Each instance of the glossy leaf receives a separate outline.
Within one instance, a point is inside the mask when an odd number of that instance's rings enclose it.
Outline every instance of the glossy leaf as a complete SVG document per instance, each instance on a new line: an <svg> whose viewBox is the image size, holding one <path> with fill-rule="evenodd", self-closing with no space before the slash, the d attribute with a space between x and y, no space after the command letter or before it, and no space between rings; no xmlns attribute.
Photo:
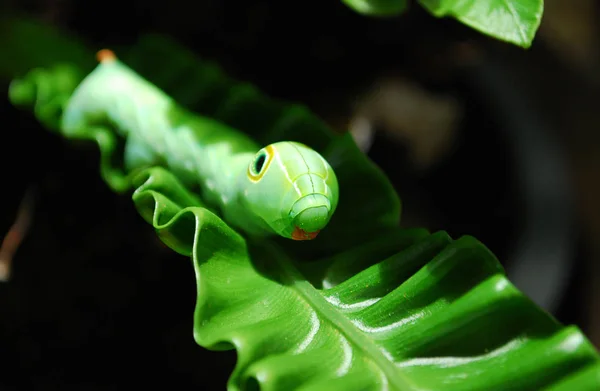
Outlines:
<svg viewBox="0 0 600 391"><path fill-rule="evenodd" d="M199 345L216 350L236 348L239 359L227 386L231 390L252 389L273 390L384 390L597 390L600 386L600 360L596 351L576 327L563 327L512 286L494 255L475 239L467 236L454 241L443 231L431 235L423 229L398 229L395 196L385 178L343 137L337 138L305 109L269 100L252 87L226 78L215 66L201 63L166 40L150 36L126 55L129 64L190 107L239 126L263 142L297 136L295 122L308 126L307 139L327 153L339 174L339 181L350 189L361 183L356 171L373 175L362 192L356 186L353 193L365 193L384 206L379 206L362 194L347 193L360 203L339 211L343 225L319 247L312 248L313 254L324 254L318 262L304 262L305 243L272 241L250 242L226 225L220 218L202 206L202 201L166 170L157 166L136 174L122 172L118 164L117 139L110 129L89 128L80 137L96 140L102 152L102 171L113 188L134 188L133 200L141 216L156 229L158 235L170 248L192 259L197 282L194 336ZM67 99L68 88L57 81L66 73L64 66L34 71L12 87L11 100L34 109L34 113L49 127L56 123L57 110L45 110L44 106L60 107L59 101ZM377 232L370 237L359 237L361 225ZM160 54L154 64L143 59ZM79 74L79 65L72 65L73 75ZM388 204L393 213L384 212Z"/></svg>
<svg viewBox="0 0 600 391"><path fill-rule="evenodd" d="M544 5L543 0L417 0L421 5L436 17L452 17L482 33L493 37L497 39L509 42L525 48L530 47L541 22ZM359 13L371 16L393 16L405 12L407 5L406 0L341 0L355 11Z"/></svg>
<svg viewBox="0 0 600 391"><path fill-rule="evenodd" d="M397 389L402 390L503 390L509 385L515 390L540 389L580 369L591 373L575 383L578 390L588 381L591 390L598 388L598 359L593 347L575 327L563 328L511 285L494 256L475 239L466 236L454 242L443 231L430 235L421 230L399 230L391 243L399 252L328 289L318 289L305 280L291 256L274 243L249 244L213 214L200 207L181 208L180 193L165 196L164 189L176 189L178 180L162 169L151 169L137 178L134 200L140 212L157 230L163 241L179 252L193 257L198 289L194 336L200 345L216 350L234 348L238 350L238 362L229 382L230 390L244 389L257 382L263 390L286 390L290 389L333 390ZM353 260L347 255L325 262L324 274L335 280L335 268L344 274L344 265ZM360 248L348 250L360 254Z"/></svg>
<svg viewBox="0 0 600 391"><path fill-rule="evenodd" d="M420 4L437 17L450 16L483 33L491 36L517 45L526 48L530 47L541 21L544 7L543 0L464 0L460 1L452 0L418 0Z"/></svg>

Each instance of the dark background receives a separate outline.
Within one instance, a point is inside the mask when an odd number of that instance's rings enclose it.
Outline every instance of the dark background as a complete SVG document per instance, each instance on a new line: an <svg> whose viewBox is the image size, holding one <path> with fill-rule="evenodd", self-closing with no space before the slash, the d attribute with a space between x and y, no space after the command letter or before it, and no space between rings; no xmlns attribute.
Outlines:
<svg viewBox="0 0 600 391"><path fill-rule="evenodd" d="M421 104L398 127L374 120L377 133L368 155L386 171L403 201L403 225L447 230L454 238L467 233L483 241L502 261L514 283L565 324L576 324L600 347L600 252L595 240L600 234L599 129L597 106L600 101L597 22L600 8L594 1L547 1L544 21L532 48L528 51L490 39L454 21L434 18L414 4L404 16L388 19L367 18L356 14L339 2L224 1L174 2L168 6L139 1L11 1L0 9L27 14L70 30L98 48L133 42L144 32L160 32L174 36L206 58L215 60L234 78L250 81L272 96L305 103L336 129L344 132L377 79L397 80L431 96L445 96L461 103L461 114L447 152L436 157L425 167L415 164L410 144L420 135L418 120L433 115ZM45 130L29 113L13 108L5 95L0 100L3 125L0 159L4 172L0 235L8 233L25 194L31 195L27 208L34 213L29 229L12 262L11 279L0 284L0 388L16 390L107 390L154 386L176 389L223 389L235 363L235 352L209 352L195 344L191 333L196 284L189 261L164 247L135 210L129 196L114 195L98 175L98 150L92 145L69 142ZM408 89L408 101L421 99ZM4 92L10 80L0 80Z"/></svg>

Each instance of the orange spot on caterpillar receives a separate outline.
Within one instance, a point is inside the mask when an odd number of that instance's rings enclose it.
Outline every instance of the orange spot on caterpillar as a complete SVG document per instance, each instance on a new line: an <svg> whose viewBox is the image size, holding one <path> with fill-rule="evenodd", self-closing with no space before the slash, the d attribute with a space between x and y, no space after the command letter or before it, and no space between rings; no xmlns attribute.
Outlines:
<svg viewBox="0 0 600 391"><path fill-rule="evenodd" d="M295 227L294 231L292 233L292 239L297 241L310 240L315 239L318 234L321 231L311 232L307 232L298 227Z"/></svg>
<svg viewBox="0 0 600 391"><path fill-rule="evenodd" d="M116 56L114 52L112 50L108 49L103 49L99 51L98 50L96 57L98 61L102 63L116 60Z"/></svg>

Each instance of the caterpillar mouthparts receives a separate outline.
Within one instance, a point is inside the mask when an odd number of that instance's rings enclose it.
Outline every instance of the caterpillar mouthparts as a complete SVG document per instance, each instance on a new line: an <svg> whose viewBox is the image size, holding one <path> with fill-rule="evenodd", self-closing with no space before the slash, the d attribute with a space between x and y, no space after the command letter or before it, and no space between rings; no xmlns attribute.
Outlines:
<svg viewBox="0 0 600 391"><path fill-rule="evenodd" d="M316 237L320 231L319 230L314 232L307 232L302 229L298 227L295 227L295 228L291 235L293 240L301 241L306 240L311 240L315 238L317 238Z"/></svg>

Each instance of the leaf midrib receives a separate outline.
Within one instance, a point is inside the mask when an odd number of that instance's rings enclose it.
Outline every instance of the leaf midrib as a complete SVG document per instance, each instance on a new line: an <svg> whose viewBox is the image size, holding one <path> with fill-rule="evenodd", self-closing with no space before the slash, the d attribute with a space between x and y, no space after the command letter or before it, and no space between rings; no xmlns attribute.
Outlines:
<svg viewBox="0 0 600 391"><path fill-rule="evenodd" d="M279 248L276 244L270 243L266 246L269 252L273 253L275 259L282 272L281 275L287 284L296 289L299 294L322 318L330 323L340 331L356 349L361 351L375 362L381 369L387 378L393 389L402 390L406 390L415 389L414 385L407 379L399 375L397 369L373 342L361 332L345 317L321 295L315 287L311 285L293 265L291 260L284 251Z"/></svg>
<svg viewBox="0 0 600 391"><path fill-rule="evenodd" d="M527 42L528 41L527 37L527 33L525 32L524 27L521 23L520 15L518 13L511 2L506 0L501 1L505 4L509 11L514 21L517 26L517 29L520 35L523 42Z"/></svg>

